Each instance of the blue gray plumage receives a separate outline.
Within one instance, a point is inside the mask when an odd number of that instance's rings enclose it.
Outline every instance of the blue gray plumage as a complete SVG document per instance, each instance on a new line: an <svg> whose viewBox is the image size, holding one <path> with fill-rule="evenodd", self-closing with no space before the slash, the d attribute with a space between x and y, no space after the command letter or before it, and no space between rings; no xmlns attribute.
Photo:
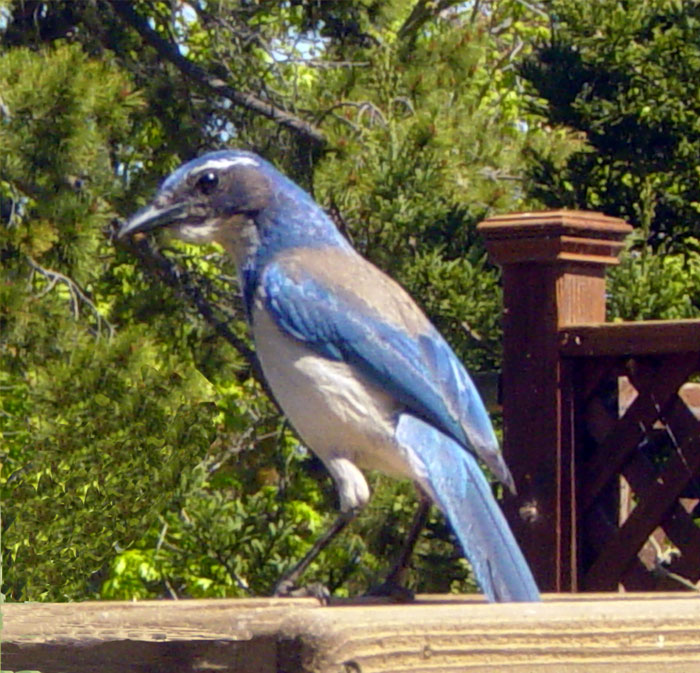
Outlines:
<svg viewBox="0 0 700 673"><path fill-rule="evenodd" d="M505 464L485 408L467 372L449 346L409 296L399 285L359 255L310 196L259 156L241 151L211 152L182 166L166 179L152 203L134 216L121 230L120 236L165 226L189 242L218 241L236 260L253 339L269 386L304 442L323 460L338 488L342 511L355 511L366 504L370 491L360 469L378 469L395 476L413 479L446 514L483 590L491 601L534 601L540 598L532 575L477 462L479 457L505 486L513 490L512 478Z"/></svg>

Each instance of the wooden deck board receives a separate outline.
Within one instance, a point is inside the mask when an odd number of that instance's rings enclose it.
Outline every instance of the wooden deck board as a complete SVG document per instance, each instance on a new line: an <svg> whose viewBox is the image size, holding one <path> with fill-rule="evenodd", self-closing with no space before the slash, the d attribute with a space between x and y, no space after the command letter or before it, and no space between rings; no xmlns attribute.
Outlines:
<svg viewBox="0 0 700 673"><path fill-rule="evenodd" d="M700 671L700 598L696 594L655 594L548 595L541 604L487 604L479 597L447 596L421 596L411 605L388 604L374 599L343 601L324 608L312 599L149 601L133 603L3 604L2 671L36 670L42 673L72 673L134 671L146 673L212 671L244 673L290 672L364 673L462 671L473 673L504 671L536 673L605 671L647 673Z"/></svg>

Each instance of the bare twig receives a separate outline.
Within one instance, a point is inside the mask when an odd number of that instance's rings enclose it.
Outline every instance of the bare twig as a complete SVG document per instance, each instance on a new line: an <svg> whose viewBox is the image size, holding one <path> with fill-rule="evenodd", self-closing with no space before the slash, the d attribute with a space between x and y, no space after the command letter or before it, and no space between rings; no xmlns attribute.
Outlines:
<svg viewBox="0 0 700 673"><path fill-rule="evenodd" d="M393 99L395 103L399 103L403 104L408 111L413 115L415 115L415 109L410 99L406 96L398 96Z"/></svg>
<svg viewBox="0 0 700 673"><path fill-rule="evenodd" d="M167 577L167 576L163 575L163 582L172 600L179 600L179 598L177 594Z"/></svg>
<svg viewBox="0 0 700 673"><path fill-rule="evenodd" d="M472 10L470 18L470 24L474 24L481 8L480 6L481 4L480 0L475 0L472 6Z"/></svg>
<svg viewBox="0 0 700 673"><path fill-rule="evenodd" d="M543 18L548 19L550 18L548 13L541 8L535 5L524 0L515 0L527 9L537 14Z"/></svg>
<svg viewBox="0 0 700 673"><path fill-rule="evenodd" d="M314 68L326 69L349 67L370 67L371 63L368 61L357 62L351 61L328 61L317 59L310 59L290 57L277 61L283 64L298 64Z"/></svg>
<svg viewBox="0 0 700 673"><path fill-rule="evenodd" d="M338 205L334 195L332 193L330 200L331 201L329 211L328 209L328 214L331 218L336 226L345 237L353 244L352 234L347 222L343 216L341 209Z"/></svg>
<svg viewBox="0 0 700 673"><path fill-rule="evenodd" d="M141 35L143 39L155 49L159 56L176 66L180 72L200 85L205 87L236 104L263 116L319 145L325 144L325 137L318 128L264 100L238 90L223 82L220 78L210 74L181 54L177 45L164 39L148 23L143 17L134 10L131 4L122 0L108 0L117 14Z"/></svg>
<svg viewBox="0 0 700 673"><path fill-rule="evenodd" d="M168 525L165 521L158 538L155 549L155 552L158 553L165 539L165 536L168 529Z"/></svg>
<svg viewBox="0 0 700 673"><path fill-rule="evenodd" d="M336 110L345 107L353 107L358 109L357 116L359 122L361 122L363 115L368 113L370 120L379 119L383 127L388 126L385 116L375 104L369 101L341 101L324 110L319 120L322 121L327 115L331 114Z"/></svg>
<svg viewBox="0 0 700 673"><path fill-rule="evenodd" d="M27 256L27 260L31 268L46 278L49 284L38 296L42 297L52 290L58 282L65 284L68 289L71 300L71 306L73 317L77 320L80 314L80 303L82 302L89 307L96 319L97 323L97 333L100 334L102 326L106 327L110 338L114 336L114 328L109 321L104 318L98 309L76 282L69 277L57 271L45 268L36 262L31 256Z"/></svg>
<svg viewBox="0 0 700 673"><path fill-rule="evenodd" d="M341 123L349 127L355 134L360 135L362 131L361 127L343 116L333 112L332 117Z"/></svg>

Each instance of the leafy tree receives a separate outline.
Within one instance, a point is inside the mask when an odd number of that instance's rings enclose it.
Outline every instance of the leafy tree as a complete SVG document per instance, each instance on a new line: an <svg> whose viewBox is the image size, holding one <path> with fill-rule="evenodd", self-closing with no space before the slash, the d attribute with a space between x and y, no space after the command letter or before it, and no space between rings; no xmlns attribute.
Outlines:
<svg viewBox="0 0 700 673"><path fill-rule="evenodd" d="M549 206L602 210L644 228L646 236L655 247L670 242L672 248L683 247L685 237L700 233L700 175L696 168L700 145L700 7L696 2L676 0L641 0L637 2L565 0L551 0L545 4L552 19L551 37L541 43L520 70L532 88L534 110L556 127L564 125L585 137L586 146L560 161L540 153L535 155L534 194Z"/></svg>
<svg viewBox="0 0 700 673"><path fill-rule="evenodd" d="M268 592L280 572L306 550L332 513L334 496L329 478L297 442L264 395L249 350L232 266L215 247L202 251L174 243L158 251L142 239L126 251L110 242L111 222L134 211L173 167L202 151L232 144L261 152L317 196L358 248L408 287L474 370L498 363L500 302L496 270L486 264L474 225L491 212L526 205L522 177L526 152L564 157L566 134L551 134L523 109L513 62L532 37L546 33L541 14L516 1L464 3L397 0L390 2L202 2L32 1L3 2L0 26L0 326L0 400L3 591L11 600L174 595L239 595ZM388 567L405 535L415 502L411 486L375 476L372 507L307 574L338 591L360 592ZM473 588L467 565L454 549L442 518L435 511L420 542L410 585L421 591Z"/></svg>
<svg viewBox="0 0 700 673"><path fill-rule="evenodd" d="M700 311L697 280L700 185L700 175L696 167L700 143L698 83L700 79L700 8L697 3L672 0L642 0L638 2L553 0L543 3L551 19L552 31L519 67L531 97L531 110L554 128L574 133L584 144L568 155L533 150L529 192L548 206L598 210L624 219L637 227L619 266L610 272L610 317L630 320L697 317Z"/></svg>

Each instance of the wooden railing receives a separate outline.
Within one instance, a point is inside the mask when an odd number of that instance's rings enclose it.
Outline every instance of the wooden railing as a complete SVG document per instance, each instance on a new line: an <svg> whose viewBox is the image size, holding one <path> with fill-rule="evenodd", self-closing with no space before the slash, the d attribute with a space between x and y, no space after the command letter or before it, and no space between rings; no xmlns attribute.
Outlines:
<svg viewBox="0 0 700 673"><path fill-rule="evenodd" d="M2 671L53 673L405 673L409 671L451 673L592 673L684 673L700 670L700 642L696 631L700 618L700 602L692 596L656 593L545 597L541 603L486 604L482 596L420 596L410 605L392 603L385 599L333 600L330 607L321 606L316 599L241 599L43 604L2 604Z"/></svg>
<svg viewBox="0 0 700 673"><path fill-rule="evenodd" d="M504 287L504 358L502 386L505 454L520 492L505 502L507 514L543 591L585 591L687 589L700 579L700 531L692 517L700 497L700 424L692 410L700 396L688 379L700 371L700 321L661 321L630 323L605 323L605 267L614 264L631 227L620 220L589 212L558 211L509 215L492 218L479 225L492 258L502 266Z"/></svg>

